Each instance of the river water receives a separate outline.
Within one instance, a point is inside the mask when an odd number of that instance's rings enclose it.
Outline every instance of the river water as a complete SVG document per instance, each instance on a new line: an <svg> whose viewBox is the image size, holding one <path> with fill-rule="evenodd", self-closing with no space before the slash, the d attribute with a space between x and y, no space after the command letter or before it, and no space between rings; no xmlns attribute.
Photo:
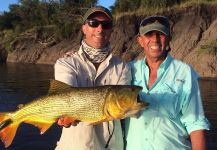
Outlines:
<svg viewBox="0 0 217 150"><path fill-rule="evenodd" d="M0 65L0 112L12 111L16 110L19 104L25 104L38 97L46 94L46 89L49 79L54 79L53 72L53 66L49 65L41 65L19 64L7 64L5 65ZM39 129L33 126L33 125L22 123L18 129L14 140L12 143L12 145L5 149L2 143L0 143L0 150L50 150L54 150L56 143L60 136L61 128L55 124L42 135L40 135Z"/></svg>
<svg viewBox="0 0 217 150"><path fill-rule="evenodd" d="M52 65L39 65L23 64L19 64L7 63L9 64L0 65L0 112L5 112L12 111L16 110L19 104L25 104L40 96L45 95L47 91L47 87L49 80L54 78ZM42 135L39 134L39 130L35 127L33 125L22 123L18 129L14 140L11 146L5 149L2 143L0 143L0 150L54 150L56 143L60 136L61 128L55 124L46 132ZM202 95L204 107L206 115L209 120L211 124L211 130L207 132L207 136L208 150L217 150L217 87L217 79L213 78L202 78L200 81Z"/></svg>

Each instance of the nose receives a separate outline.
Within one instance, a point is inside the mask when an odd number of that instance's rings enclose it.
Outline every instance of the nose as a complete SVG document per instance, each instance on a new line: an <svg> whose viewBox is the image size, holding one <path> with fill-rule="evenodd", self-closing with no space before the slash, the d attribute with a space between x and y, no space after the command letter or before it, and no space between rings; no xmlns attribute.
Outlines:
<svg viewBox="0 0 217 150"><path fill-rule="evenodd" d="M158 41L160 40L160 34L157 32L153 32L152 36L152 40L157 42Z"/></svg>
<svg viewBox="0 0 217 150"><path fill-rule="evenodd" d="M103 31L103 29L102 24L99 24L98 28L97 26L97 32L99 32L99 33Z"/></svg>

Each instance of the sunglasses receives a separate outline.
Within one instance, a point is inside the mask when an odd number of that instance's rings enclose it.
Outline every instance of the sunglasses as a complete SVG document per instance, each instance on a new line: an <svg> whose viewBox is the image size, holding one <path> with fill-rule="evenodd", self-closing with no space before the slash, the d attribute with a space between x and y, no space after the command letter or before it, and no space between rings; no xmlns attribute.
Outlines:
<svg viewBox="0 0 217 150"><path fill-rule="evenodd" d="M113 25L112 21L99 21L95 19L89 19L84 22L86 23L91 27L95 28L99 26L101 24L103 29L110 29L114 26Z"/></svg>
<svg viewBox="0 0 217 150"><path fill-rule="evenodd" d="M163 16L154 16L147 18L142 21L140 25L141 26L145 26L149 24L151 24L157 21L161 24L167 27L168 29L170 27L169 22L167 18Z"/></svg>

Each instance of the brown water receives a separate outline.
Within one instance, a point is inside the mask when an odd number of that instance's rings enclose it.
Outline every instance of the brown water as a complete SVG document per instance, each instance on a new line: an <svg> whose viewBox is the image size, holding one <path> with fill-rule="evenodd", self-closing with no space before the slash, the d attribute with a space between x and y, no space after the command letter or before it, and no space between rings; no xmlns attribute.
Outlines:
<svg viewBox="0 0 217 150"><path fill-rule="evenodd" d="M203 102L205 113L207 117L211 124L211 130L207 132L206 139L207 137L208 150L217 150L217 78L202 78L200 81L201 95L202 93Z"/></svg>
<svg viewBox="0 0 217 150"><path fill-rule="evenodd" d="M46 87L49 80L54 78L53 73L53 66L49 65L41 65L19 64L8 64L6 65L0 65L0 112L13 111L17 109L17 105L27 103L39 96L46 94ZM54 150L56 143L60 136L61 128L55 124L43 135L39 135L39 130L35 127L31 125L23 123L18 129L17 133L13 142L11 146L7 150ZM202 78L200 82L203 101L205 112L211 124L211 130L207 132L208 150L217 150L217 79L211 78ZM6 150L1 143L0 144L0 150Z"/></svg>
<svg viewBox="0 0 217 150"><path fill-rule="evenodd" d="M11 111L16 110L18 105L27 103L39 96L46 94L46 86L49 80L49 79L53 79L53 66L47 65L41 65L19 64L8 64L6 65L0 65L0 112ZM11 146L5 149L2 143L0 143L0 150L54 150L56 143L60 136L61 128L55 124L44 134L40 135L39 129L29 124L22 123L18 129L14 140Z"/></svg>

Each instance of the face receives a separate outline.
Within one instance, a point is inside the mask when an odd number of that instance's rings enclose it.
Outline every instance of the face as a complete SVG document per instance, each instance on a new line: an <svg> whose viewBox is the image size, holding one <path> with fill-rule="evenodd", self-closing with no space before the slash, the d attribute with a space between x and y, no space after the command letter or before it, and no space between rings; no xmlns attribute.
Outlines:
<svg viewBox="0 0 217 150"><path fill-rule="evenodd" d="M85 36L85 42L90 46L96 48L101 48L105 47L108 43L112 32L112 28L103 28L102 24L100 24L96 27L92 27L87 23L83 25L82 26L82 30ZM89 17L88 19L93 19L99 21L111 21L105 14L101 13L96 13Z"/></svg>
<svg viewBox="0 0 217 150"><path fill-rule="evenodd" d="M147 59L161 59L163 55L163 51L164 52L168 42L168 39L166 35L158 31L151 31L143 35L138 37L138 39L137 39L139 43L144 49L145 54Z"/></svg>

